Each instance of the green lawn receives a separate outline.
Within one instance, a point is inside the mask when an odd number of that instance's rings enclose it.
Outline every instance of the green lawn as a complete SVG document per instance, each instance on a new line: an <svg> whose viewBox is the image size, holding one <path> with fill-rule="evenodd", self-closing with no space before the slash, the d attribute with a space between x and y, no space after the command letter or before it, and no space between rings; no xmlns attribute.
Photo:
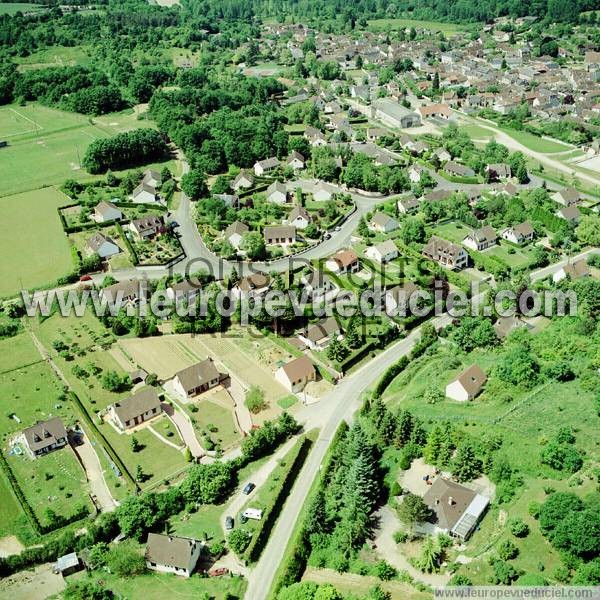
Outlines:
<svg viewBox="0 0 600 600"><path fill-rule="evenodd" d="M0 374L13 369L41 361L41 356L33 344L29 335L24 332L14 337L0 340Z"/></svg>
<svg viewBox="0 0 600 600"><path fill-rule="evenodd" d="M67 202L67 197L53 187L42 189L0 198L0 205L2 217L3 233L0 239L0 250L5 268L0 283L0 297L18 293L23 288L27 289L50 283L58 277L67 274L72 268L72 261L67 240L62 230L56 208ZM27 236L22 231L26 223ZM0 172L5 168L1 165Z"/></svg>
<svg viewBox="0 0 600 600"><path fill-rule="evenodd" d="M167 598L181 600L195 600L205 593L213 600L224 600L227 593L232 594L234 598L242 599L247 584L243 578L230 576L215 578L206 578L195 574L188 579L171 574L153 573L126 579L121 579L103 572L94 573L94 579L101 580L106 587L114 592L117 597L133 600L163 600Z"/></svg>
<svg viewBox="0 0 600 600"><path fill-rule="evenodd" d="M210 542L223 540L223 531L221 527L220 520L222 514L224 510L224 505L201 505L196 512L190 514L186 513L182 516L178 516L170 520L170 527L175 535L187 537L194 537L204 539L205 533Z"/></svg>
<svg viewBox="0 0 600 600"><path fill-rule="evenodd" d="M201 443L201 432L206 432L210 437L212 441L219 444L223 450L233 445L239 441L241 436L235 425L233 413L226 408L208 399L202 399L197 404L199 410L195 412L188 411L191 418L195 425L196 430ZM209 431L215 426L216 431Z"/></svg>
<svg viewBox="0 0 600 600"><path fill-rule="evenodd" d="M13 535L17 533L16 523L24 520L25 516L22 512L20 506L13 493L9 482L1 471L0 474L0 537L8 535Z"/></svg>
<svg viewBox="0 0 600 600"><path fill-rule="evenodd" d="M567 151L573 147L562 143L558 141L551 140L536 136L528 132L502 128L503 131L532 151L549 154L554 153Z"/></svg>
<svg viewBox="0 0 600 600"><path fill-rule="evenodd" d="M494 132L488 129L475 125L470 124L468 125L460 125L459 129L473 139L483 139L488 140L494 138Z"/></svg>
<svg viewBox="0 0 600 600"><path fill-rule="evenodd" d="M73 514L75 506L84 505L91 510L93 506L88 494L85 474L71 447L68 446L33 460L25 455L8 457L8 462L20 485L30 505L43 525L48 523L45 513L48 507L58 515L69 516Z"/></svg>
<svg viewBox="0 0 600 600"><path fill-rule="evenodd" d="M27 12L38 12L46 9L39 5L35 4L31 4L23 2L17 2L15 3L0 3L0 15L3 14L13 15L20 11L24 13Z"/></svg>
<svg viewBox="0 0 600 600"><path fill-rule="evenodd" d="M382 19L374 19L368 21L368 29L375 32L388 30L389 29L393 30L402 29L413 27L416 29L426 29L434 32L439 31L451 35L464 30L464 27L458 24L448 23L443 23L432 21L426 21L397 18L384 18Z"/></svg>
<svg viewBox="0 0 600 600"><path fill-rule="evenodd" d="M52 46L33 53L26 57L15 57L15 62L20 65L20 70L24 70L44 67L59 66L90 65L92 62L92 58L86 48L81 46L66 47L60 46Z"/></svg>

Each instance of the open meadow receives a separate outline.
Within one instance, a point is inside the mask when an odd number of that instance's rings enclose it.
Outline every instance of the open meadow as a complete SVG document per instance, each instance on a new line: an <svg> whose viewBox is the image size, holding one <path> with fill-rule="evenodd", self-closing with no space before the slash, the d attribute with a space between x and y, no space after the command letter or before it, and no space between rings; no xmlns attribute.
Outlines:
<svg viewBox="0 0 600 600"><path fill-rule="evenodd" d="M67 274L73 267L67 239L62 230L56 209L69 200L63 193L51 187L0 198L0 212L3 224L3 234L0 240L0 249L2 253L2 276L0 280L0 297L18 293L22 289L26 289L50 283L58 277ZM24 233L24 223L27 223L27 234Z"/></svg>

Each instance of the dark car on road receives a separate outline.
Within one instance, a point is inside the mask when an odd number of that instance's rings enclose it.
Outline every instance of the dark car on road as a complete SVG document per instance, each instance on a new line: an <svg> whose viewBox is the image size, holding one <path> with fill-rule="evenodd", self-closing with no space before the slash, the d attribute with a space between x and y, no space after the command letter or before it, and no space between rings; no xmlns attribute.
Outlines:
<svg viewBox="0 0 600 600"><path fill-rule="evenodd" d="M225 520L225 526L226 530L232 530L234 527L234 520L231 516L227 516Z"/></svg>
<svg viewBox="0 0 600 600"><path fill-rule="evenodd" d="M243 488L242 493L245 495L249 495L255 488L256 487L254 483L250 482Z"/></svg>

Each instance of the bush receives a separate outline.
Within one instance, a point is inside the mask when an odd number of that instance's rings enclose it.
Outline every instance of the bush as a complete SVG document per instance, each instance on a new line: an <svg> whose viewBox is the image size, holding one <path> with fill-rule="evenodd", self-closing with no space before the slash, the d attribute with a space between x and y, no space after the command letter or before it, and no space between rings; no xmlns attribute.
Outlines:
<svg viewBox="0 0 600 600"><path fill-rule="evenodd" d="M516 545L511 540L507 539L500 543L498 547L498 553L499 557L503 560L509 560L514 558L518 555L519 551Z"/></svg>
<svg viewBox="0 0 600 600"><path fill-rule="evenodd" d="M514 536L519 538L526 537L529 533L529 527L523 520L519 518L515 518L509 522L509 529Z"/></svg>
<svg viewBox="0 0 600 600"><path fill-rule="evenodd" d="M268 405L265 400L264 392L259 386L252 385L246 394L245 403L248 409L251 413L256 414L268 407Z"/></svg>
<svg viewBox="0 0 600 600"><path fill-rule="evenodd" d="M377 577L383 581L388 581L395 578L398 574L398 570L384 560L380 560L374 567L374 572Z"/></svg>

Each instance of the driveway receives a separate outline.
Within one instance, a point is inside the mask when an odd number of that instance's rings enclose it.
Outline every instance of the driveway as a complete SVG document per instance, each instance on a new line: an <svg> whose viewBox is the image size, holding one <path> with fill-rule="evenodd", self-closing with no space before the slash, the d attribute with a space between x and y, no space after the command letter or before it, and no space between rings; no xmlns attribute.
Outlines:
<svg viewBox="0 0 600 600"><path fill-rule="evenodd" d="M83 465L90 487L90 491L100 511L105 512L113 511L118 505L117 501L113 498L104 476L102 467L94 447L95 443L92 443L84 431L80 438L81 442L80 445L73 445L74 450Z"/></svg>
<svg viewBox="0 0 600 600"><path fill-rule="evenodd" d="M194 459L201 459L206 453L206 452L198 441L192 424L188 417L182 410L167 403L162 403L161 405L163 410L174 424L185 444L190 451Z"/></svg>

